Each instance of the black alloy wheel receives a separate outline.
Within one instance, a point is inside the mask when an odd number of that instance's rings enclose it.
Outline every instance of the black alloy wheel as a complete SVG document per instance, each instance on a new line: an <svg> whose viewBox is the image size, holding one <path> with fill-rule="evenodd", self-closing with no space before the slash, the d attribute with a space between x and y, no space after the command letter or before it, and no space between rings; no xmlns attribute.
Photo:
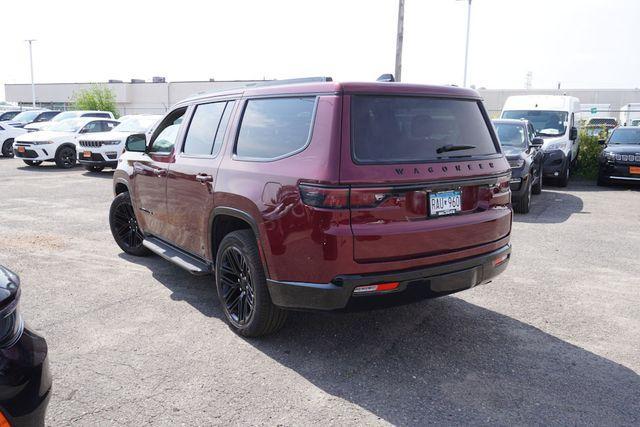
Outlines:
<svg viewBox="0 0 640 427"><path fill-rule="evenodd" d="M281 329L286 320L287 311L275 306L271 300L263 267L259 252L256 238L252 231L247 229L232 231L221 240L216 256L215 267L215 279L218 297L225 315L232 330L240 335L247 337L257 337L273 333Z"/></svg>
<svg viewBox="0 0 640 427"><path fill-rule="evenodd" d="M132 255L141 256L149 254L149 250L143 245L144 236L137 222L128 192L125 192L118 195L113 201L110 210L109 219L111 231L114 238L119 247L125 252Z"/></svg>
<svg viewBox="0 0 640 427"><path fill-rule="evenodd" d="M55 159L56 165L61 168L66 169L72 168L76 162L76 154L75 149L68 146L64 146L60 148L56 154Z"/></svg>
<svg viewBox="0 0 640 427"><path fill-rule="evenodd" d="M221 259L222 263L220 266L220 281L222 297L227 312L234 326L241 327L249 323L253 315L255 306L255 292L250 270L247 261L238 248L231 246L224 250Z"/></svg>

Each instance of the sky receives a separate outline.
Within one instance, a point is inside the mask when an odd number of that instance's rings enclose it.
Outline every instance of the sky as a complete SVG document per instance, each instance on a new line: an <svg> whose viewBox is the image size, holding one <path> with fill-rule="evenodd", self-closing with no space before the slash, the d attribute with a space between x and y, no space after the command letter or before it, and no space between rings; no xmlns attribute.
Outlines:
<svg viewBox="0 0 640 427"><path fill-rule="evenodd" d="M162 76L170 81L199 80L278 79L311 76L330 76L339 81L370 81L394 71L398 0L183 0L176 2L137 0L100 2L67 0L8 1L1 9L2 27L0 58L0 83L30 83L28 47L24 39L36 39L33 45L34 70L36 83L101 81ZM468 82L478 87L497 88L524 88L527 72L532 72L532 88L552 88L560 82L563 88L640 88L640 60L637 28L640 21L640 0L472 0ZM406 0L402 80L406 82L462 85L467 11L467 0ZM4 99L4 91L0 89L0 100Z"/></svg>

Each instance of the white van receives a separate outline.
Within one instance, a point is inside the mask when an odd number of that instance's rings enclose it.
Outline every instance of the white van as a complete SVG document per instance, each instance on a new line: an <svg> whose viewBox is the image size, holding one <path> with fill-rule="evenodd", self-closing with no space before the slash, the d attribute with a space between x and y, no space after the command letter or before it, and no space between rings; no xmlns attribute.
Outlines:
<svg viewBox="0 0 640 427"><path fill-rule="evenodd" d="M580 102L578 98L569 96L543 95L524 95L508 97L502 110L501 119L527 119L534 127L538 136L543 137L544 143L542 148L544 152L543 176L557 178L559 186L566 186L572 169L576 163L579 149L578 138L577 121L580 115Z"/></svg>
<svg viewBox="0 0 640 427"><path fill-rule="evenodd" d="M640 119L640 103L630 103L626 104L620 108L620 120L619 122L621 126L633 126L632 122L636 121L636 120Z"/></svg>

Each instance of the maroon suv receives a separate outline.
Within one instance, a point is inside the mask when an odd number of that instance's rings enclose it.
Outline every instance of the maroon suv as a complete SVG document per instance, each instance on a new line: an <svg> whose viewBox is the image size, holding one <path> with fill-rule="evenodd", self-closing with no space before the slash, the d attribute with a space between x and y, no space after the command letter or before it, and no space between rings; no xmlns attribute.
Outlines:
<svg viewBox="0 0 640 427"><path fill-rule="evenodd" d="M337 310L390 304L445 295L488 282L507 267L510 255L511 206L509 185L510 171L480 98L475 91L461 88L388 83L345 83L323 82L264 86L198 96L175 105L147 139L143 134L130 136L114 178L115 197L110 212L111 230L118 245L128 254L143 255L154 252L195 274L215 273L215 282L223 310L234 330L248 337L274 332L284 324L287 309Z"/></svg>

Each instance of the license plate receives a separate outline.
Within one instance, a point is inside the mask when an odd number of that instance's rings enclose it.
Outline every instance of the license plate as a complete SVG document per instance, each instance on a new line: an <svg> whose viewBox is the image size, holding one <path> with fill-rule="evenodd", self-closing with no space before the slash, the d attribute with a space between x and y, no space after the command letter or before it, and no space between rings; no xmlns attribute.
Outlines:
<svg viewBox="0 0 640 427"><path fill-rule="evenodd" d="M83 154L84 157L88 157L90 158L92 154L90 151L84 151Z"/></svg>
<svg viewBox="0 0 640 427"><path fill-rule="evenodd" d="M25 152L25 147L21 146L18 146L18 152L23 153Z"/></svg>
<svg viewBox="0 0 640 427"><path fill-rule="evenodd" d="M461 191L457 190L452 190L448 191L429 193L429 216L441 216L455 214L461 211Z"/></svg>
<svg viewBox="0 0 640 427"><path fill-rule="evenodd" d="M640 167L636 166L630 166L629 170L630 174L640 174Z"/></svg>

